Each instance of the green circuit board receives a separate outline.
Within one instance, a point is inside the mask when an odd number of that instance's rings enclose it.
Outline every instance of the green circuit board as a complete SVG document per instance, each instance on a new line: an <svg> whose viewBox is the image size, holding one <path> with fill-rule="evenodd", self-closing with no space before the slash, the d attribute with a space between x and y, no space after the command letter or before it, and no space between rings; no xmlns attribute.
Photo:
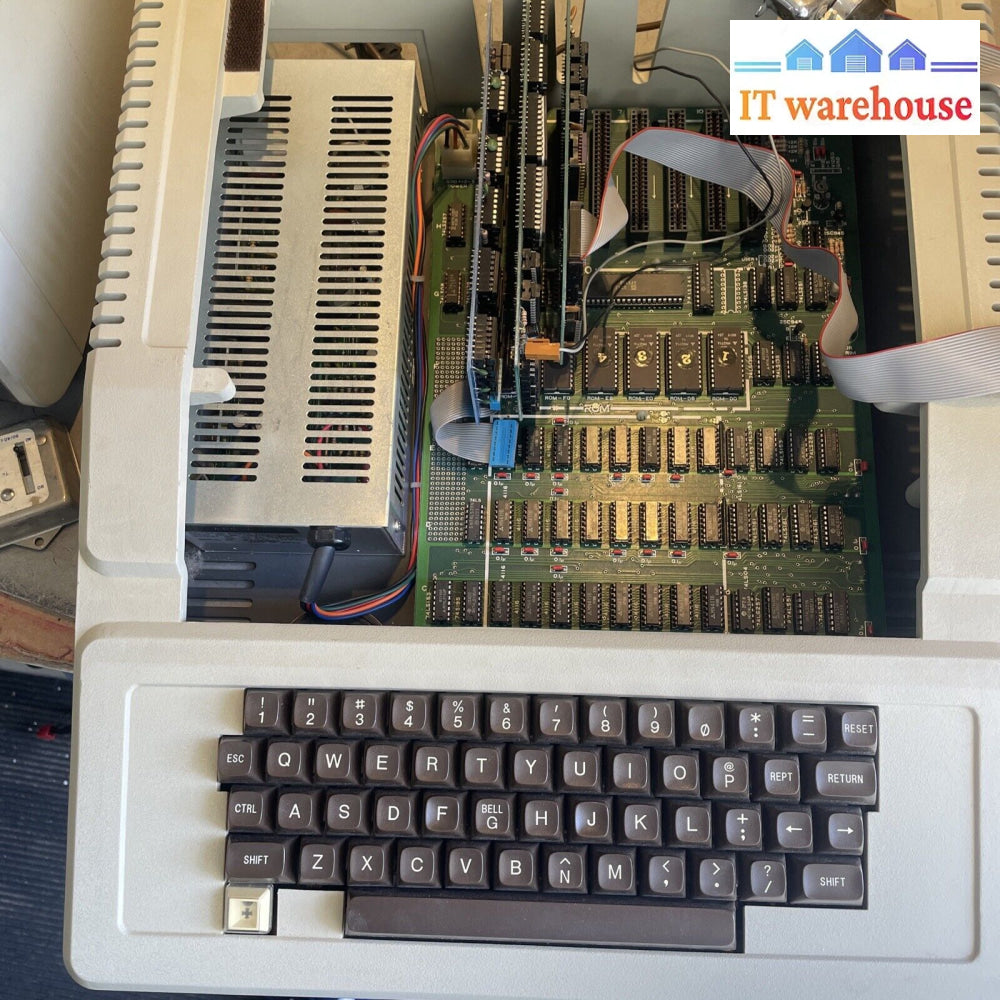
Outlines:
<svg viewBox="0 0 1000 1000"><path fill-rule="evenodd" d="M869 407L844 398L828 382L814 346L829 308L806 308L805 275L794 272L796 303L780 306L783 259L776 233L760 228L754 236L730 238L707 253L694 248L659 249L614 263L611 279L655 256L675 289L683 284L680 307L615 308L589 338L600 341L600 358L614 370L587 380L588 355L579 356L571 374L545 371L541 407L521 422L517 464L506 471L473 465L440 450L425 427L415 623L442 626L517 626L872 635L882 632L884 612ZM850 139L781 139L779 149L799 174L790 236L797 239L805 226L820 224L826 247L841 256L861 313L854 178ZM472 215L474 186L437 180L429 240L429 351L433 397L464 376L468 312L446 306L448 273L468 273L470 247L446 245L447 207L461 201ZM666 179L664 169L649 164L649 236L663 234ZM702 222L702 184L685 177L689 239L699 239ZM681 355L696 367L697 390L684 397L672 390L669 374ZM712 393L725 380L718 365L737 350L742 387L726 396ZM693 312L697 265L711 283L712 313ZM750 277L764 274L775 299L770 308L753 308ZM569 464L553 463L553 434L573 436ZM741 229L740 198L725 192L728 232ZM627 136L628 112L612 111L612 146ZM524 448L531 434L541 434L541 459L525 465ZM590 262L595 265L631 240L625 232ZM686 127L700 129L704 112L689 108ZM773 385L760 369L761 350L775 368ZM625 196L626 164L619 163L614 178Z"/></svg>

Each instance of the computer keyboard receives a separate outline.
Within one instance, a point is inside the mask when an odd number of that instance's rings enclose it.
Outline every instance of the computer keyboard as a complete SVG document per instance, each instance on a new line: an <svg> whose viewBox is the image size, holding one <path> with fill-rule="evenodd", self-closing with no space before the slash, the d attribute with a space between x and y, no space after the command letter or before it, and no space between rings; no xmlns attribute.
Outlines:
<svg viewBox="0 0 1000 1000"><path fill-rule="evenodd" d="M276 887L337 890L347 936L740 951L742 905L866 907L867 813L877 807L878 712L865 706L539 695L259 689L244 692L243 733L219 738L218 780L227 797L225 931L264 934L273 930Z"/></svg>

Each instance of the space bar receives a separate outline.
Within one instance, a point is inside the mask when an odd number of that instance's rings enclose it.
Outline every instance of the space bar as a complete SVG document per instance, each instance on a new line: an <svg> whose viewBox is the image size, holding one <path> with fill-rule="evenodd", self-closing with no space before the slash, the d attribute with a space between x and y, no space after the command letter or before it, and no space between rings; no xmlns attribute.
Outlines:
<svg viewBox="0 0 1000 1000"><path fill-rule="evenodd" d="M467 898L457 893L449 896L353 895L348 898L345 917L346 936L406 939L432 939L591 946L736 951L737 943L734 908L538 900Z"/></svg>

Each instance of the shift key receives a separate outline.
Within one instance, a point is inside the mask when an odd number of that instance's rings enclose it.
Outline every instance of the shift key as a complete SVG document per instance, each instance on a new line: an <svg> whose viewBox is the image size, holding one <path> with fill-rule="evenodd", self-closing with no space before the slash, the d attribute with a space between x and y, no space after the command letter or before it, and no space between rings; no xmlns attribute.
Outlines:
<svg viewBox="0 0 1000 1000"><path fill-rule="evenodd" d="M232 837L227 839L225 873L228 880L273 882L281 884L290 883L294 880L291 864L290 841L277 840L271 841L238 839Z"/></svg>
<svg viewBox="0 0 1000 1000"><path fill-rule="evenodd" d="M816 800L846 802L871 805L875 803L877 794L877 783L875 765L872 760L820 760L815 765L813 789Z"/></svg>

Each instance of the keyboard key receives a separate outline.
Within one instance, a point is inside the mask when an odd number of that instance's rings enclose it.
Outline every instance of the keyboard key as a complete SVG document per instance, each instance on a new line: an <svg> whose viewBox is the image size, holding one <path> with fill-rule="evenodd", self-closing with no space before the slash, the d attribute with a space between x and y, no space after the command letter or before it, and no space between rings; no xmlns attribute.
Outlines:
<svg viewBox="0 0 1000 1000"><path fill-rule="evenodd" d="M718 900L732 900L736 898L737 886L736 866L732 857L720 856L702 859L699 864L698 877L698 893L702 898Z"/></svg>
<svg viewBox="0 0 1000 1000"><path fill-rule="evenodd" d="M331 692L301 691L294 695L292 714L292 726L295 733L306 735L335 735L335 695Z"/></svg>
<svg viewBox="0 0 1000 1000"><path fill-rule="evenodd" d="M470 787L503 789L504 785L503 762L502 748L490 746L478 746L469 748L464 751L464 783Z"/></svg>
<svg viewBox="0 0 1000 1000"><path fill-rule="evenodd" d="M721 810L722 814L719 826L723 833L726 847L760 850L763 845L763 833L760 806L746 804L736 807L725 807Z"/></svg>
<svg viewBox="0 0 1000 1000"><path fill-rule="evenodd" d="M625 843L650 846L659 845L661 834L661 824L660 803L656 801L641 803L618 803L619 819L619 840Z"/></svg>
<svg viewBox="0 0 1000 1000"><path fill-rule="evenodd" d="M456 748L452 745L426 745L415 748L413 770L415 784L439 787L454 787L456 783L454 757Z"/></svg>
<svg viewBox="0 0 1000 1000"><path fill-rule="evenodd" d="M380 886L388 886L392 884L392 875L389 860L389 846L380 844L360 844L351 846L347 871L347 885Z"/></svg>
<svg viewBox="0 0 1000 1000"><path fill-rule="evenodd" d="M429 836L438 836L461 837L465 836L465 796L461 794L451 795L426 795L424 805L424 831Z"/></svg>
<svg viewBox="0 0 1000 1000"><path fill-rule="evenodd" d="M787 896L787 873L784 859L767 857L751 860L749 866L749 877L741 884L741 891L744 899L755 902L776 903L785 903Z"/></svg>
<svg viewBox="0 0 1000 1000"><path fill-rule="evenodd" d="M577 802L573 807L573 834L576 839L592 842L610 843L612 839L610 800L587 800Z"/></svg>
<svg viewBox="0 0 1000 1000"><path fill-rule="evenodd" d="M238 884L227 884L224 891L224 933L247 934L269 934L272 926L274 890L273 885L261 886L246 886Z"/></svg>
<svg viewBox="0 0 1000 1000"><path fill-rule="evenodd" d="M802 751L825 751L827 746L827 730L825 710L821 707L785 708L785 732L784 749L791 752Z"/></svg>
<svg viewBox="0 0 1000 1000"><path fill-rule="evenodd" d="M482 898L457 894L450 896L398 896L390 894L363 894L347 898L345 913L345 936L460 941L521 942L534 945L541 941L553 944L706 950L731 952L737 949L735 907L641 905L633 901L623 905L582 900Z"/></svg>
<svg viewBox="0 0 1000 1000"><path fill-rule="evenodd" d="M513 786L526 789L545 790L552 790L552 760L550 748L523 748L515 751L513 758Z"/></svg>
<svg viewBox="0 0 1000 1000"><path fill-rule="evenodd" d="M244 733L289 733L288 702L289 693L285 691L271 690L247 689L244 696Z"/></svg>
<svg viewBox="0 0 1000 1000"><path fill-rule="evenodd" d="M224 736L219 739L217 755L217 774L220 785L225 785L236 782L253 782L261 780L262 752L262 741L233 736Z"/></svg>
<svg viewBox="0 0 1000 1000"><path fill-rule="evenodd" d="M488 847L469 845L448 848L447 875L447 884L454 888L485 889L489 888Z"/></svg>
<svg viewBox="0 0 1000 1000"><path fill-rule="evenodd" d="M234 789L229 792L227 806L227 829L231 831L252 832L270 832L272 828L273 790L265 789Z"/></svg>
<svg viewBox="0 0 1000 1000"><path fill-rule="evenodd" d="M308 744L296 742L271 742L268 747L266 762L266 772L268 779L284 782L307 782L310 776L306 755Z"/></svg>
<svg viewBox="0 0 1000 1000"><path fill-rule="evenodd" d="M786 758L768 758L763 761L762 772L763 790L760 794L760 798L778 799L794 801L798 801L801 793L801 781L798 757L788 757Z"/></svg>
<svg viewBox="0 0 1000 1000"><path fill-rule="evenodd" d="M526 891L534 891L538 889L537 868L537 848L530 846L525 847L511 848L500 851L497 858L497 873L496 888Z"/></svg>
<svg viewBox="0 0 1000 1000"><path fill-rule="evenodd" d="M366 747L364 760L365 780L371 784L400 786L407 784L408 766L405 754L406 748L405 744L383 743L369 743Z"/></svg>
<svg viewBox="0 0 1000 1000"><path fill-rule="evenodd" d="M711 781L711 789L710 794L735 798L750 798L750 789L749 766L746 757L734 755L714 758L712 762Z"/></svg>
<svg viewBox="0 0 1000 1000"><path fill-rule="evenodd" d="M342 697L340 727L342 735L363 735L382 736L384 732L384 697L381 693L365 692L345 692Z"/></svg>
<svg viewBox="0 0 1000 1000"><path fill-rule="evenodd" d="M536 727L539 737L557 739L563 742L576 742L577 736L576 699L563 699L543 698L536 700Z"/></svg>
<svg viewBox="0 0 1000 1000"><path fill-rule="evenodd" d="M339 793L328 795L326 807L326 826L328 831L336 833L358 835L367 835L370 831L368 815L369 792Z"/></svg>
<svg viewBox="0 0 1000 1000"><path fill-rule="evenodd" d="M585 792L600 792L602 787L601 778L600 755L598 751L590 750L571 750L562 752L561 767L561 778L563 788L568 791Z"/></svg>
<svg viewBox="0 0 1000 1000"><path fill-rule="evenodd" d="M438 845L408 845L399 847L398 870L399 883L403 886L420 888L439 887L441 881Z"/></svg>
<svg viewBox="0 0 1000 1000"><path fill-rule="evenodd" d="M433 738L434 702L434 695L423 693L397 693L390 696L389 729L392 734L412 738Z"/></svg>
<svg viewBox="0 0 1000 1000"><path fill-rule="evenodd" d="M527 799L523 805L523 819L521 827L524 837L541 840L561 840L563 828L562 817L562 803L560 799L552 798L550 799Z"/></svg>
<svg viewBox="0 0 1000 1000"><path fill-rule="evenodd" d="M596 855L594 887L595 892L619 895L634 895L636 891L635 858L633 853L601 853Z"/></svg>
<svg viewBox="0 0 1000 1000"><path fill-rule="evenodd" d="M587 891L586 865L586 851L582 849L553 850L549 852L546 865L546 888L555 891L581 893Z"/></svg>
<svg viewBox="0 0 1000 1000"><path fill-rule="evenodd" d="M415 794L382 794L375 799L374 824L375 835L396 836L417 836L417 807Z"/></svg>
<svg viewBox="0 0 1000 1000"><path fill-rule="evenodd" d="M738 734L737 746L741 749L752 750L773 750L775 745L775 716L773 707L766 705L752 705L739 708L736 725Z"/></svg>
<svg viewBox="0 0 1000 1000"><path fill-rule="evenodd" d="M317 781L341 785L357 785L360 780L359 753L359 744L352 742L341 742L337 743L321 743L317 745L314 760L314 770Z"/></svg>
<svg viewBox="0 0 1000 1000"><path fill-rule="evenodd" d="M636 752L623 751L619 752L609 752L611 791L650 794L649 760L646 752Z"/></svg>
<svg viewBox="0 0 1000 1000"><path fill-rule="evenodd" d="M339 886L343 885L342 863L343 840L322 842L307 842L302 845L299 857L299 885Z"/></svg>
<svg viewBox="0 0 1000 1000"><path fill-rule="evenodd" d="M878 721L875 711L871 709L834 709L829 712L831 717L830 726L831 748L840 749L859 754L874 754L878 744Z"/></svg>
<svg viewBox="0 0 1000 1000"><path fill-rule="evenodd" d="M835 812L828 815L820 830L826 835L821 850L839 853L854 854L861 854L864 847L864 819L859 809L847 812Z"/></svg>
<svg viewBox="0 0 1000 1000"><path fill-rule="evenodd" d="M643 892L653 895L674 898L683 898L686 893L685 855L681 853L656 853L647 856L644 874Z"/></svg>
<svg viewBox="0 0 1000 1000"><path fill-rule="evenodd" d="M474 799L472 807L474 835L496 839L507 839L515 837L514 796L478 797Z"/></svg>
<svg viewBox="0 0 1000 1000"><path fill-rule="evenodd" d="M847 906L861 906L864 899L864 877L860 862L818 863L794 857L790 858L792 889L790 896L792 902Z"/></svg>
<svg viewBox="0 0 1000 1000"><path fill-rule="evenodd" d="M716 703L695 703L686 706L686 733L683 741L691 746L706 747L723 747L725 733L723 705Z"/></svg>
<svg viewBox="0 0 1000 1000"><path fill-rule="evenodd" d="M786 851L811 851L813 846L813 830L811 813L805 808L804 810L789 810L777 812L774 816L773 828L775 849Z"/></svg>
<svg viewBox="0 0 1000 1000"><path fill-rule="evenodd" d="M700 787L699 760L696 754L671 754L663 757L659 771L660 777L661 792L671 795L686 796L697 796Z"/></svg>
<svg viewBox="0 0 1000 1000"><path fill-rule="evenodd" d="M672 840L677 846L710 846L712 842L712 831L711 814L708 806L680 806L670 805Z"/></svg>
<svg viewBox="0 0 1000 1000"><path fill-rule="evenodd" d="M440 705L440 732L442 736L458 736L475 739L481 738L480 699L479 695L459 695L450 694L441 696Z"/></svg>
<svg viewBox="0 0 1000 1000"><path fill-rule="evenodd" d="M530 739L528 698L523 696L491 695L486 698L486 708L487 738L522 742Z"/></svg>
<svg viewBox="0 0 1000 1000"><path fill-rule="evenodd" d="M289 884L293 881L290 850L291 841L265 841L228 838L226 849L225 873L226 879L249 881L273 882L280 884Z"/></svg>
<svg viewBox="0 0 1000 1000"><path fill-rule="evenodd" d="M626 736L626 704L624 699L583 699L583 709L585 724L585 739L589 741L624 744Z"/></svg>
<svg viewBox="0 0 1000 1000"><path fill-rule="evenodd" d="M873 761L821 760L815 764L813 775L813 789L815 798L873 805L876 800L877 791L875 766Z"/></svg>
<svg viewBox="0 0 1000 1000"><path fill-rule="evenodd" d="M320 817L319 793L301 792L285 792L278 798L276 825L280 831L290 833L319 833L321 816Z"/></svg>
<svg viewBox="0 0 1000 1000"><path fill-rule="evenodd" d="M633 726L637 742L664 747L673 747L675 742L674 731L674 702L665 700L632 702Z"/></svg>

